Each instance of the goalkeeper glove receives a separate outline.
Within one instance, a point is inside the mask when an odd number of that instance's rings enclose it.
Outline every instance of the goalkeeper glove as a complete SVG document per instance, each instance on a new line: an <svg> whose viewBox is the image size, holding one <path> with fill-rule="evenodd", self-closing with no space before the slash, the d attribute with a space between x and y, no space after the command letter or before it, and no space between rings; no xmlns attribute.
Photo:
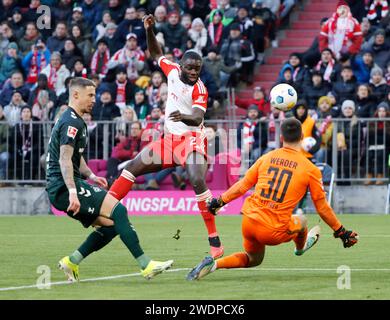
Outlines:
<svg viewBox="0 0 390 320"><path fill-rule="evenodd" d="M358 242L358 235L355 231L346 230L342 225L338 230L334 232L334 237L336 238L340 238L343 243L344 248L348 248L354 245Z"/></svg>
<svg viewBox="0 0 390 320"><path fill-rule="evenodd" d="M213 198L210 200L209 201L207 205L208 205L208 208L209 212L213 214L213 215L217 215L218 212L225 204L221 197L217 198Z"/></svg>

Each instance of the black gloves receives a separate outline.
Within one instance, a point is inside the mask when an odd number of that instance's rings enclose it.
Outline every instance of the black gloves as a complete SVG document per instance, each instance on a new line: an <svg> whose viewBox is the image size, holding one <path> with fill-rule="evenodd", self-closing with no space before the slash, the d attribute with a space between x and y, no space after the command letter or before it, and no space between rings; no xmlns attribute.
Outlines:
<svg viewBox="0 0 390 320"><path fill-rule="evenodd" d="M334 232L334 237L336 238L340 238L343 243L344 248L348 248L354 245L358 242L358 235L355 231L346 230L342 225L338 230Z"/></svg>

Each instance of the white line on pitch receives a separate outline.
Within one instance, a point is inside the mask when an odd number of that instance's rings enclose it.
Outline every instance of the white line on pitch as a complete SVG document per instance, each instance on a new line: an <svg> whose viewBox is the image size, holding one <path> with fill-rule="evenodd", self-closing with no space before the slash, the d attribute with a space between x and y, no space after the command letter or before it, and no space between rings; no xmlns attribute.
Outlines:
<svg viewBox="0 0 390 320"><path fill-rule="evenodd" d="M332 271L336 272L337 270L334 268L248 268L237 268L236 271L287 271L291 272L300 271ZM140 273L132 273L128 274L112 276L84 279L80 280L80 282L92 282L110 280L123 278L130 277L140 276ZM351 271L360 272L370 271L375 272L390 272L389 268L357 268L355 269L351 269ZM38 288L38 285L27 285L25 286L20 286L0 288L0 292L34 288ZM54 286L76 284L66 281L59 281L46 284L48 286ZM170 272L187 271L191 270L191 268L178 268L165 271L166 272ZM223 270L227 272L227 269Z"/></svg>

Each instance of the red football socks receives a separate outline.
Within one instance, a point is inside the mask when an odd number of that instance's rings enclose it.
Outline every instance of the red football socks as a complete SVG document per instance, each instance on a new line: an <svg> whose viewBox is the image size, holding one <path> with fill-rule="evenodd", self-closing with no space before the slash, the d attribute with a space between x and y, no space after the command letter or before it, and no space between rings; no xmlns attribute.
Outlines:
<svg viewBox="0 0 390 320"><path fill-rule="evenodd" d="M212 198L212 195L209 189L203 193L198 195L196 195L197 203L198 201L198 206L202 216L208 232L209 237L214 237L218 236L218 234L216 228L215 220L215 216L208 211L207 204L207 199Z"/></svg>
<svg viewBox="0 0 390 320"><path fill-rule="evenodd" d="M133 185L136 178L135 178L133 174L126 170L123 170L120 177L117 179L115 181L111 187L109 191L109 193L117 199L120 200L124 198L131 189Z"/></svg>

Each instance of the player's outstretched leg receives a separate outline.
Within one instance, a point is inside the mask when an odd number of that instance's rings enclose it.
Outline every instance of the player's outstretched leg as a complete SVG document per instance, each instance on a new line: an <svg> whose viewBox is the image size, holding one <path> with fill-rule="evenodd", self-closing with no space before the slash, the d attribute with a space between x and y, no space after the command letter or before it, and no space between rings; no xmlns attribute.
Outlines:
<svg viewBox="0 0 390 320"><path fill-rule="evenodd" d="M207 169L207 164L203 155L193 152L188 156L187 161L186 168L189 178L191 184L196 194L197 203L208 232L208 236L210 247L210 253L213 258L216 259L224 255L224 249L221 243L216 227L215 216L209 212L207 205L207 200L212 199L212 195L205 182L205 176Z"/></svg>
<svg viewBox="0 0 390 320"><path fill-rule="evenodd" d="M97 228L89 235L82 245L69 256L67 256L61 259L58 264L59 268L64 271L64 272L67 277L68 281L74 282L79 280L79 264L89 255L94 252L99 250L108 244L117 234L114 226L105 226Z"/></svg>
<svg viewBox="0 0 390 320"><path fill-rule="evenodd" d="M171 267L173 263L173 260L170 260L163 262L151 260L144 252L141 247L139 241L137 234L133 226L128 219L127 210L121 203L117 202L113 207L111 212L111 218L114 222L114 226L117 233L122 241L126 246L138 263L141 269L141 273L146 279L150 279ZM115 203L116 200L108 194L106 199L109 204Z"/></svg>
<svg viewBox="0 0 390 320"><path fill-rule="evenodd" d="M298 234L294 241L296 245L295 252L294 250L295 255L299 256L304 254L304 253L315 245L318 241L320 236L320 232L321 230L319 225L315 225L307 234L307 227L304 232L298 233Z"/></svg>
<svg viewBox="0 0 390 320"><path fill-rule="evenodd" d="M223 258L215 260L210 256L205 257L202 261L189 272L186 279L190 281L194 280L198 280L213 272L218 269L246 268L252 267L260 265L263 260L265 251L265 246L259 252L252 254L245 252L239 252Z"/></svg>
<svg viewBox="0 0 390 320"><path fill-rule="evenodd" d="M147 173L160 171L162 168L162 164L148 163L144 163L143 159L148 159L150 151L149 147L145 147L123 170L119 178L115 180L110 189L109 193L118 200L123 199L132 188L135 181L136 177Z"/></svg>

